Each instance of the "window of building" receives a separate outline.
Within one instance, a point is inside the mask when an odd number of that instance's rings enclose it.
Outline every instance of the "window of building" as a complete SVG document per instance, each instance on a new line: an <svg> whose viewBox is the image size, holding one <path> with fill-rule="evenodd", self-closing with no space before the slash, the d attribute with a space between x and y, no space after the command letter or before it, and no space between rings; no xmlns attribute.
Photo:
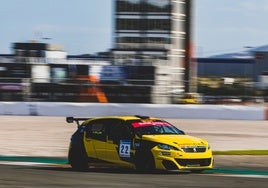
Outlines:
<svg viewBox="0 0 268 188"><path fill-rule="evenodd" d="M140 12L140 6L141 8L140 0L117 0L116 5L116 12Z"/></svg>
<svg viewBox="0 0 268 188"><path fill-rule="evenodd" d="M150 12L155 12L170 13L171 11L171 0L149 0L145 1L147 2L147 11Z"/></svg>
<svg viewBox="0 0 268 188"><path fill-rule="evenodd" d="M171 28L171 23L170 19L151 19L147 20L148 25L147 26L147 30L154 30L169 31Z"/></svg>
<svg viewBox="0 0 268 188"><path fill-rule="evenodd" d="M145 43L149 43L164 44L170 44L170 38L155 37L146 37L148 38L144 38Z"/></svg>
<svg viewBox="0 0 268 188"><path fill-rule="evenodd" d="M139 37L121 37L117 38L117 43L141 43L141 38Z"/></svg>
<svg viewBox="0 0 268 188"><path fill-rule="evenodd" d="M140 20L138 19L117 19L117 23L116 28L118 30L140 30Z"/></svg>
<svg viewBox="0 0 268 188"><path fill-rule="evenodd" d="M170 13L171 11L171 0L117 0L116 3L116 12L124 12L135 13L139 12L156 13Z"/></svg>
<svg viewBox="0 0 268 188"><path fill-rule="evenodd" d="M16 56L24 57L26 53L25 50L17 49L15 53L16 53Z"/></svg>

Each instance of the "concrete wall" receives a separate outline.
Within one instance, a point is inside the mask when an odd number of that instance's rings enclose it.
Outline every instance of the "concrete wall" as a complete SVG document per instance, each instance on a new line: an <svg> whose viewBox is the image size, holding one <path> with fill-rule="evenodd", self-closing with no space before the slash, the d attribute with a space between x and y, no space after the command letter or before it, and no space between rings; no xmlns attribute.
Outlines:
<svg viewBox="0 0 268 188"><path fill-rule="evenodd" d="M66 103L40 102L2 102L0 105L0 115L17 115L26 116L30 115L37 116L67 116L90 117L108 115L143 115L166 118L198 119L218 119L241 120L268 120L268 109L264 106L253 106L231 105L194 105L160 104L134 104L122 103L118 104L114 103Z"/></svg>

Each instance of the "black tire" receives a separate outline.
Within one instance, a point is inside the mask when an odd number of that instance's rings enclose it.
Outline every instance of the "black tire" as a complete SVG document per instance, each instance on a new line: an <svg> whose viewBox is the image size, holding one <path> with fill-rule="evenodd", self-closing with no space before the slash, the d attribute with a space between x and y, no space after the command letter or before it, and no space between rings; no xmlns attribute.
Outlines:
<svg viewBox="0 0 268 188"><path fill-rule="evenodd" d="M135 156L135 164L136 170L144 172L151 172L155 170L155 163L154 158L151 152L147 152L145 153L141 152L137 152Z"/></svg>
<svg viewBox="0 0 268 188"><path fill-rule="evenodd" d="M88 169L88 163L87 156L85 151L84 146L79 145L75 144L72 144L69 150L68 159L69 163L71 166L73 170L78 171L87 171Z"/></svg>

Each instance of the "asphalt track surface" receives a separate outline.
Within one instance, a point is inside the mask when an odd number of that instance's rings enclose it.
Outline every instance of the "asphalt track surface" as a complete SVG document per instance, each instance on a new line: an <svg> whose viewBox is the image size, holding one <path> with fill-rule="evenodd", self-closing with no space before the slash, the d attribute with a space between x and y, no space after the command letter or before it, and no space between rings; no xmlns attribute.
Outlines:
<svg viewBox="0 0 268 188"><path fill-rule="evenodd" d="M0 188L27 187L31 188L36 187L44 188L51 187L55 188L66 187L169 187L237 187L252 188L267 187L268 183L268 156L215 156L215 169L200 174L196 174L185 172L173 172L165 173L161 172L149 173L142 173L132 170L112 168L92 167L86 172L75 172L70 169L69 165L63 164L39 164L1 161L0 170ZM66 159L68 144L71 133L75 130L76 126L67 124L64 117L31 117L1 116L0 135L0 158L4 156L14 157L18 156L33 157L52 158ZM201 120L174 120L167 120L191 135L198 136L207 139L210 143L213 150L255 149L268 149L268 123L264 121Z"/></svg>
<svg viewBox="0 0 268 188"><path fill-rule="evenodd" d="M0 180L0 187L3 188L19 187L36 188L36 187L43 188L58 188L65 187L63 188L74 187L80 188L93 187L177 187L186 187L223 188L227 187L242 188L258 188L267 187L268 179L260 176L253 177L249 176L239 176L215 174L211 173L203 174L177 173L138 173L132 170L95 168L91 169L87 172L75 172L70 170L70 168L54 167L39 167L23 166L1 165L0 171L1 175Z"/></svg>

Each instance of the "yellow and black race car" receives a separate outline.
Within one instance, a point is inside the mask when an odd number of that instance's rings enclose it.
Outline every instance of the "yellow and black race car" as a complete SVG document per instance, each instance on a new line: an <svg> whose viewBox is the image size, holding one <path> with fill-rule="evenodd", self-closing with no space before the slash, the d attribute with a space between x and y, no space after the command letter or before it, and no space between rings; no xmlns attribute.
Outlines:
<svg viewBox="0 0 268 188"><path fill-rule="evenodd" d="M77 131L72 135L68 155L68 161L74 170L83 171L88 169L90 163L93 164L100 163L133 168L139 170L187 170L199 172L213 167L213 158L211 149L207 141L202 139L187 135L183 132L163 119L144 116L106 116L94 118L83 118L67 117L66 120L69 123L77 122L78 127Z"/></svg>

